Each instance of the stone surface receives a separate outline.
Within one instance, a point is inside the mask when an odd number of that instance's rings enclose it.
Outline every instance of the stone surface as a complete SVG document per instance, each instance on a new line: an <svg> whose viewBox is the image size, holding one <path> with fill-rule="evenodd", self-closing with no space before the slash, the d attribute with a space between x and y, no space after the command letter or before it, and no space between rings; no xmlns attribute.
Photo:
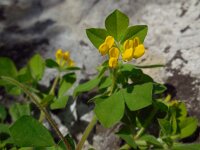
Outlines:
<svg viewBox="0 0 200 150"><path fill-rule="evenodd" d="M149 29L145 44L147 51L144 57L134 62L141 65L152 64L166 64L166 68L146 69L144 71L152 76L156 81L173 85L177 90L175 98L185 101L191 115L195 115L200 119L200 56L200 0L123 0L112 0L108 1L104 0L52 0L48 1L44 0L11 0L7 1L3 0L0 4L0 54L4 56L11 56L14 60L18 60L23 64L27 59L25 57L30 57L35 51L40 53L46 57L54 57L55 50L59 48L65 49L70 51L73 58L78 66L85 68L85 71L78 74L79 78L84 78L92 76L96 73L95 67L101 63L103 59L87 38L85 32L85 28L96 27L103 27L105 17L115 9L119 9L127 14L130 18L130 24L147 24ZM52 74L48 70L46 78L53 79ZM49 84L45 77L44 83ZM18 52L24 52L20 56ZM104 137L101 142L104 143Z"/></svg>

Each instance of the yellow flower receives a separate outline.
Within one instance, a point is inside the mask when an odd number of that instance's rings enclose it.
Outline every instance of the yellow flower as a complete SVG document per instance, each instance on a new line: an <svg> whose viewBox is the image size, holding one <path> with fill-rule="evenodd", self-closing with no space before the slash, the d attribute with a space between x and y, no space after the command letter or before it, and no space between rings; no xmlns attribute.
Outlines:
<svg viewBox="0 0 200 150"><path fill-rule="evenodd" d="M112 56L109 60L109 67L113 68L117 68L116 67L118 63L118 59L113 57Z"/></svg>
<svg viewBox="0 0 200 150"><path fill-rule="evenodd" d="M107 36L105 40L105 42L108 46L109 49L113 46L114 42L114 38L111 36Z"/></svg>
<svg viewBox="0 0 200 150"><path fill-rule="evenodd" d="M58 49L56 52L55 57L56 55L56 59L60 59L64 56L63 55L62 49Z"/></svg>
<svg viewBox="0 0 200 150"><path fill-rule="evenodd" d="M145 51L144 45L142 43L141 45L138 37L136 37L132 40L126 40L123 45L124 51L122 54L122 59L125 61L129 61L133 58L137 59L138 58L142 56L143 56L143 55Z"/></svg>
<svg viewBox="0 0 200 150"><path fill-rule="evenodd" d="M109 47L105 42L99 46L99 51L101 54L102 55L106 55L107 54L109 50Z"/></svg>
<svg viewBox="0 0 200 150"><path fill-rule="evenodd" d="M67 65L71 67L75 66L75 62L71 59L70 59L66 62L69 64Z"/></svg>
<svg viewBox="0 0 200 150"><path fill-rule="evenodd" d="M128 48L130 49L126 49L122 54L122 59L125 61L130 61L133 57L133 52L134 52L133 48Z"/></svg>
<svg viewBox="0 0 200 150"><path fill-rule="evenodd" d="M68 61L70 57L70 53L67 51L63 53L63 59L66 61Z"/></svg>
<svg viewBox="0 0 200 150"><path fill-rule="evenodd" d="M117 58L118 60L119 54L119 49L115 47L112 47L109 51L109 56L112 57Z"/></svg>
<svg viewBox="0 0 200 150"><path fill-rule="evenodd" d="M126 40L123 45L124 50L129 49L133 47L133 40Z"/></svg>
<svg viewBox="0 0 200 150"><path fill-rule="evenodd" d="M138 45L135 49L133 54L133 58L137 58L136 59L144 55L145 51L144 45L142 44Z"/></svg>
<svg viewBox="0 0 200 150"><path fill-rule="evenodd" d="M99 51L101 54L102 55L106 55L111 47L114 45L114 38L111 36L107 36L104 42L105 43L102 43L99 47Z"/></svg>
<svg viewBox="0 0 200 150"><path fill-rule="evenodd" d="M66 66L64 65L70 66L74 66L75 65L74 61L70 58L70 53L68 51L64 52L63 53L62 49L58 49L56 52L55 57L56 55L56 62L61 66Z"/></svg>
<svg viewBox="0 0 200 150"><path fill-rule="evenodd" d="M136 47L140 44L140 41L138 37L135 37L133 40L133 46Z"/></svg>

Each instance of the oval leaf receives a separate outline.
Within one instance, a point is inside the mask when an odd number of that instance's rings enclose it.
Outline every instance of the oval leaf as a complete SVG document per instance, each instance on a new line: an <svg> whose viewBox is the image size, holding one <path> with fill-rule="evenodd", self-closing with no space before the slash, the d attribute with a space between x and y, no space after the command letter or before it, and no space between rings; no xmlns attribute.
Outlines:
<svg viewBox="0 0 200 150"><path fill-rule="evenodd" d="M99 47L104 41L106 37L107 35L108 37L108 34L106 30L105 29L95 28L89 28L91 29L86 29L86 32L87 36L93 45L98 49Z"/></svg>
<svg viewBox="0 0 200 150"><path fill-rule="evenodd" d="M200 144L195 143L191 144L187 144L175 143L171 149L172 150L199 150L200 148Z"/></svg>
<svg viewBox="0 0 200 150"><path fill-rule="evenodd" d="M26 116L31 114L30 105L31 104L22 104L16 103L10 106L12 107L9 108L9 112L11 116L13 121L15 121L21 117L26 115Z"/></svg>
<svg viewBox="0 0 200 150"><path fill-rule="evenodd" d="M59 66L56 61L55 61L52 59L47 59L45 62L46 66L50 68L58 68Z"/></svg>
<svg viewBox="0 0 200 150"><path fill-rule="evenodd" d="M118 10L116 10L110 14L106 19L105 22L105 26L110 35L112 35L117 41L121 41L120 40L126 31L128 27L129 23L129 18L123 13Z"/></svg>
<svg viewBox="0 0 200 150"><path fill-rule="evenodd" d="M99 83L101 79L101 78L96 77L93 79L89 80L89 81L82 84L81 84L75 88L74 93L73 95L76 96L80 93L82 92L86 92L91 90L96 87Z"/></svg>
<svg viewBox="0 0 200 150"><path fill-rule="evenodd" d="M191 135L196 131L198 123L198 120L196 118L192 117L189 117L185 119L186 120L181 121L179 125L180 127L180 133L181 131L180 136L182 138L183 138L187 137Z"/></svg>
<svg viewBox="0 0 200 150"><path fill-rule="evenodd" d="M29 62L29 64L28 64L32 77L36 80L41 80L41 79L43 76L45 67L45 63L42 57L38 54L37 54L33 56Z"/></svg>
<svg viewBox="0 0 200 150"><path fill-rule="evenodd" d="M141 43L143 43L144 40L147 34L148 28L148 26L144 25L135 25L137 26L132 26L128 28L123 39L122 38L122 42L123 42L128 39L134 39L132 38L137 37L139 38Z"/></svg>
<svg viewBox="0 0 200 150"><path fill-rule="evenodd" d="M133 87L128 87L127 89L123 89L122 92L126 103L129 109L133 111L141 109L148 106L152 104L152 94L153 86L151 82L147 83L131 86Z"/></svg>
<svg viewBox="0 0 200 150"><path fill-rule="evenodd" d="M0 72L0 76L9 76L13 77L17 75L17 70L15 66L15 65L11 59L4 57L0 57L0 69L1 67Z"/></svg>
<svg viewBox="0 0 200 150"><path fill-rule="evenodd" d="M74 83L76 80L76 74L74 73L68 73L63 76L59 86L58 97L60 97L64 95Z"/></svg>
<svg viewBox="0 0 200 150"><path fill-rule="evenodd" d="M48 130L41 124L36 120L30 116L23 116L13 124L10 128L10 133L16 145L22 147L47 147L52 146L54 145L54 141Z"/></svg>
<svg viewBox="0 0 200 150"><path fill-rule="evenodd" d="M17 76L17 70L15 65L11 59L4 57L0 57L0 69L1 67L0 72L0 76L6 76L13 77ZM5 85L8 84L4 81L0 80L0 85Z"/></svg>
<svg viewBox="0 0 200 150"><path fill-rule="evenodd" d="M52 104L51 103L50 107L52 110L57 109L61 109L66 107L69 97L70 96L61 96L63 97L59 97L59 98L54 100Z"/></svg>
<svg viewBox="0 0 200 150"><path fill-rule="evenodd" d="M122 92L119 92L115 93L109 97L103 98L102 97L95 100L95 107L94 111L97 117L102 124L102 125L106 127L110 127L117 123L123 117L124 111L124 104L123 97L121 93Z"/></svg>

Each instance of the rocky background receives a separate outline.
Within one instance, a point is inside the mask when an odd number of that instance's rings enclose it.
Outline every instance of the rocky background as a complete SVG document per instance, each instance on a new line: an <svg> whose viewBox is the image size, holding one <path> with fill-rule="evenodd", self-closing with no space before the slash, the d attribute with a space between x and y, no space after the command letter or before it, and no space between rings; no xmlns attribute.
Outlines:
<svg viewBox="0 0 200 150"><path fill-rule="evenodd" d="M144 57L139 59L135 63L143 65L148 64L165 64L167 67L154 69L145 69L144 71L152 76L156 81L169 84L173 90L174 98L185 101L189 110L189 115L195 115L200 121L200 29L200 0L108 0L26 0L0 0L0 56L9 56L17 63L18 67L23 66L34 53L41 53L45 58L54 57L55 51L59 48L69 50L77 65L84 68L78 75L79 79L84 79L93 76L96 72L95 67L101 63L103 59L87 38L85 32L85 28L96 27L104 27L104 18L115 9L119 9L128 15L130 19L130 24L147 24L149 29L145 44L147 51ZM100 126L96 126L96 136L93 137L93 144L97 150L104 149L115 149L119 142L116 138L110 131L105 129ZM49 84L49 82L54 76L55 72L47 69L45 77L42 82L44 84ZM90 119L91 113L83 118L82 126L87 125L86 121ZM65 131L67 121L61 121L63 132ZM80 111L89 108L84 105L77 106ZM67 110L64 112L60 112L60 116L66 114ZM113 147L109 147L110 143L112 143Z"/></svg>

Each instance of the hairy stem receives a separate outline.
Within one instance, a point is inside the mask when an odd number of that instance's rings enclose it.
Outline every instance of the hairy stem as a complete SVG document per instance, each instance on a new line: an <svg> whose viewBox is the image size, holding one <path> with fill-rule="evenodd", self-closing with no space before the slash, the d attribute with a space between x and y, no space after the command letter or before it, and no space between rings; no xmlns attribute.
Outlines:
<svg viewBox="0 0 200 150"><path fill-rule="evenodd" d="M0 77L0 78L5 81L9 82L14 85L22 89L24 92L25 93L29 96L32 101L44 114L47 120L51 125L59 137L65 144L65 146L66 146L68 150L71 150L71 147L67 140L66 140L62 134L59 130L55 122L51 117L47 110L38 102L40 101L38 97L38 96L30 92L24 85L20 83L16 80L12 78L3 76Z"/></svg>
<svg viewBox="0 0 200 150"><path fill-rule="evenodd" d="M94 127L97 122L97 117L94 115L91 121L88 125L84 132L82 137L77 146L76 150L81 150L90 133Z"/></svg>

